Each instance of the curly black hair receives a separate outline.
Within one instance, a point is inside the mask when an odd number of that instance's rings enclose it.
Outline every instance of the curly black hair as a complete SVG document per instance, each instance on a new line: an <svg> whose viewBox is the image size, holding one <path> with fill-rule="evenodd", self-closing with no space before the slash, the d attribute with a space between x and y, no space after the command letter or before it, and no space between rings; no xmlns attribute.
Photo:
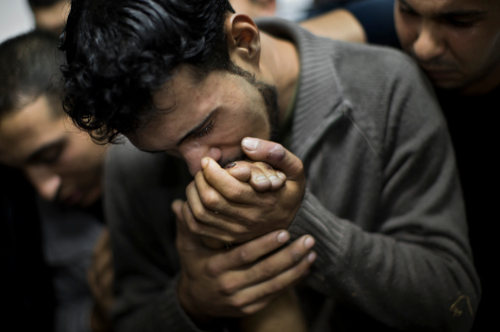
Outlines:
<svg viewBox="0 0 500 332"><path fill-rule="evenodd" d="M65 29L61 37L60 50L65 51L66 65L61 67L65 92L64 109L79 127L89 132L94 140L102 143L113 142L118 134L131 132L135 130L148 111L154 111L152 96L162 85L170 79L174 69L181 64L188 64L193 66L199 74L203 75L213 70L230 70L232 63L229 57L224 26L226 15L234 11L227 0L73 0Z"/></svg>

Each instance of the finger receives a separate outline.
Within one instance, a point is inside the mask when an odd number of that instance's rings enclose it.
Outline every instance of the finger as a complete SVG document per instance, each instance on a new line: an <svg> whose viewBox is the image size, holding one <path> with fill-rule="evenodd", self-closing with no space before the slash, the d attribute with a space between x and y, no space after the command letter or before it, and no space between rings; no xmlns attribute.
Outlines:
<svg viewBox="0 0 500 332"><path fill-rule="evenodd" d="M203 230L216 229L224 233L231 234L242 233L247 230L243 225L236 223L232 216L238 215L238 211L241 207L231 205L217 192L206 183L204 179L203 175L200 171L195 177L196 183L191 183L186 189L186 193L189 205L190 211L185 211L192 215L191 219L185 219L191 231L199 235L209 235L198 233ZM205 229L204 225L211 226Z"/></svg>
<svg viewBox="0 0 500 332"><path fill-rule="evenodd" d="M94 255L99 252L103 250L106 250L111 247L110 243L110 239L109 230L105 228L101 233L94 247L93 253Z"/></svg>
<svg viewBox="0 0 500 332"><path fill-rule="evenodd" d="M173 211L176 216L176 218L183 221L184 219L182 212L182 208L184 201L178 199L174 201L171 206Z"/></svg>
<svg viewBox="0 0 500 332"><path fill-rule="evenodd" d="M210 225L202 223L195 219L195 217L189 203L185 203L183 207L183 213L185 218L185 222L188 228L188 232L192 235L211 238L219 240L224 242L228 242L232 243L236 242L236 238L227 231Z"/></svg>
<svg viewBox="0 0 500 332"><path fill-rule="evenodd" d="M243 303L250 304L259 301L268 297L280 295L284 290L291 287L303 278L304 276L310 268L312 263L316 257L314 252L310 253L314 259L310 260L308 255L304 257L298 262L275 277L264 282L243 289L235 294L234 299L237 303Z"/></svg>
<svg viewBox="0 0 500 332"><path fill-rule="evenodd" d="M314 252L310 258L311 253L311 249L314 245L315 241L310 235L304 235L286 247L257 263L249 269L232 272L228 277L233 279L233 282L241 288L246 287L269 280L289 269L305 258L308 258L311 264L316 259Z"/></svg>
<svg viewBox="0 0 500 332"><path fill-rule="evenodd" d="M218 275L221 272L227 271L246 266L252 263L275 250L284 244L289 240L290 236L288 232L284 230L279 230L267 234L251 241L229 250L223 251L218 255L214 256L209 262L208 265L209 270L212 271Z"/></svg>
<svg viewBox="0 0 500 332"><path fill-rule="evenodd" d="M247 137L242 140L242 147L244 152L250 159L267 163L271 165L275 168L282 171L286 175L288 179L294 179L303 175L303 165L300 159L287 150L281 145L277 143L249 137Z"/></svg>
<svg viewBox="0 0 500 332"><path fill-rule="evenodd" d="M177 249L180 251L188 251L195 250L199 248L199 240L195 234L191 233L187 224L185 220L184 213L184 202L181 200L175 200L172 204L172 209L177 216L176 221L177 230L176 243Z"/></svg>
<svg viewBox="0 0 500 332"><path fill-rule="evenodd" d="M206 184L222 195L226 200L237 203L245 204L253 200L256 196L256 192L249 184L238 180L229 174L226 170L221 168L220 165L211 158L206 157L202 159L203 174ZM200 192L206 188L199 188ZM196 184L199 184L197 180Z"/></svg>
<svg viewBox="0 0 500 332"><path fill-rule="evenodd" d="M112 267L112 253L111 249L107 249L105 250L101 250L94 258L94 262L92 268L92 269L96 275L97 278L99 278L101 274L105 273L106 271Z"/></svg>
<svg viewBox="0 0 500 332"><path fill-rule="evenodd" d="M264 170L264 166L261 168L251 163L244 161L239 161L232 164L235 165L229 168L225 168L228 173L241 181L248 182L256 191L263 192L267 191L271 188L273 183L269 177Z"/></svg>
<svg viewBox="0 0 500 332"><path fill-rule="evenodd" d="M280 171L275 170L272 166L266 163L260 162L253 163L254 168L259 169L262 173L270 182L269 190L274 191L282 187L287 177ZM252 172L252 179L250 183L254 188L253 182L255 181L255 177ZM257 171L256 174L260 174Z"/></svg>
<svg viewBox="0 0 500 332"><path fill-rule="evenodd" d="M249 181L251 176L251 171L249 166L248 168L248 162L241 161L237 161L226 165L224 168L230 175L242 182L247 182Z"/></svg>

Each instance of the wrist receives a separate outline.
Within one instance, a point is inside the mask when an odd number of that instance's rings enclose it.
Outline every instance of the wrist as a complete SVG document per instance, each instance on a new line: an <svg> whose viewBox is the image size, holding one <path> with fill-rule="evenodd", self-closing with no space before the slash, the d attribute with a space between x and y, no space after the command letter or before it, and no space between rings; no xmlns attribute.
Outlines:
<svg viewBox="0 0 500 332"><path fill-rule="evenodd" d="M184 311L191 319L195 324L199 325L203 325L208 324L213 321L213 317L203 313L202 312L195 303L191 294L189 290L190 288L187 284L184 276L182 274L178 284L177 291L177 295L180 305Z"/></svg>
<svg viewBox="0 0 500 332"><path fill-rule="evenodd" d="M94 304L94 305L91 312L90 319L90 325L93 332L107 332L112 331L112 326L111 319L101 310L97 304Z"/></svg>

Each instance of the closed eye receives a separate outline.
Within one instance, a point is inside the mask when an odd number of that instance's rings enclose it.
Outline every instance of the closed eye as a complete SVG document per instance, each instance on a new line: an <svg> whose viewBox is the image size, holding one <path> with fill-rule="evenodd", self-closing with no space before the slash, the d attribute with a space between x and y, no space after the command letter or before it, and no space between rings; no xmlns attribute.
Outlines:
<svg viewBox="0 0 500 332"><path fill-rule="evenodd" d="M214 119L212 119L204 128L194 134L199 138L201 138L207 135L212 131L214 123Z"/></svg>
<svg viewBox="0 0 500 332"><path fill-rule="evenodd" d="M478 21L476 20L463 20L457 19L453 17L446 17L445 20L446 23L454 27L461 28L466 28L471 27Z"/></svg>

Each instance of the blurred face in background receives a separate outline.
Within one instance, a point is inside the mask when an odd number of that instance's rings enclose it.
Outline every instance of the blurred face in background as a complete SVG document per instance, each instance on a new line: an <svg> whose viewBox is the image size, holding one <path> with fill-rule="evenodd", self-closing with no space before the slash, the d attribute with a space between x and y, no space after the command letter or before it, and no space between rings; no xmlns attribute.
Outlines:
<svg viewBox="0 0 500 332"><path fill-rule="evenodd" d="M70 0L60 0L51 5L45 6L37 6L32 8L37 28L41 28L43 29L52 31L57 34L61 34L65 24L70 8Z"/></svg>
<svg viewBox="0 0 500 332"><path fill-rule="evenodd" d="M276 9L276 0L229 0L232 6L236 13L244 13L248 15L252 18L271 16L274 16Z"/></svg>
<svg viewBox="0 0 500 332"><path fill-rule="evenodd" d="M438 88L449 89L460 89L463 94L483 94L490 91L500 84L500 0L397 0L395 7L395 20L397 32L403 49L413 57L427 74L432 83Z"/></svg>
<svg viewBox="0 0 500 332"><path fill-rule="evenodd" d="M60 203L70 206L88 207L97 201L101 195L102 187L101 183L103 162L105 157L106 147L94 144L87 133L80 132L62 110L54 113L53 106L45 96L41 96L21 109L6 114L0 118L0 163L23 170L29 180L43 199Z"/></svg>

